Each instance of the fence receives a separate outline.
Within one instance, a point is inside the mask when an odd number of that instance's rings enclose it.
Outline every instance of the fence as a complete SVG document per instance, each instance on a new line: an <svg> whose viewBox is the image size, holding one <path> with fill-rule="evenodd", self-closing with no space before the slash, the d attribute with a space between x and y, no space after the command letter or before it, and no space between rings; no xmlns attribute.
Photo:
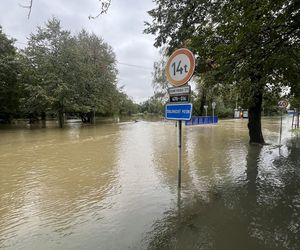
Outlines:
<svg viewBox="0 0 300 250"><path fill-rule="evenodd" d="M214 124L218 123L218 117L216 116L193 116L191 119L191 120L185 122L185 125L193 125L210 124Z"/></svg>

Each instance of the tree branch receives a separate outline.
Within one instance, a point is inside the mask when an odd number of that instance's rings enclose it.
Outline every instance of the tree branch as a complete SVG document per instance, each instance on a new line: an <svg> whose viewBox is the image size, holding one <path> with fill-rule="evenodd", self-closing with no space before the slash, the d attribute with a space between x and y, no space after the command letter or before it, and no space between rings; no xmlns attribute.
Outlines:
<svg viewBox="0 0 300 250"><path fill-rule="evenodd" d="M28 19L30 18L33 2L33 0L30 0L29 5L24 5L18 4L23 8L29 9L28 10Z"/></svg>
<svg viewBox="0 0 300 250"><path fill-rule="evenodd" d="M106 14L111 4L111 0L99 0L99 1L101 4L101 8L99 13L95 16L90 15L88 18L91 19L96 19L103 14ZM27 5L25 5L19 4L20 7L28 9L28 19L30 18L33 2L33 0L29 0L29 4Z"/></svg>
<svg viewBox="0 0 300 250"><path fill-rule="evenodd" d="M95 16L90 15L88 18L91 19L96 19L103 14L106 14L111 4L111 0L99 0L99 1L101 4L101 8L99 14L98 14Z"/></svg>

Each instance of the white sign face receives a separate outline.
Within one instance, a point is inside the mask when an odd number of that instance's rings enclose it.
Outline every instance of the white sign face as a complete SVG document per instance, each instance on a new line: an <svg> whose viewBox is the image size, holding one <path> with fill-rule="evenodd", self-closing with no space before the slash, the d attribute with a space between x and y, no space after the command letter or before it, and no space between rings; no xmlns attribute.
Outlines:
<svg viewBox="0 0 300 250"><path fill-rule="evenodd" d="M186 94L190 94L191 90L190 91L190 86L188 85L189 86L175 87L169 88L168 91L169 95L173 95Z"/></svg>
<svg viewBox="0 0 300 250"><path fill-rule="evenodd" d="M215 109L216 105L216 103L214 102L212 102L212 108Z"/></svg>
<svg viewBox="0 0 300 250"><path fill-rule="evenodd" d="M288 101L286 100L280 100L278 103L278 107L281 108L286 108L288 105Z"/></svg>
<svg viewBox="0 0 300 250"><path fill-rule="evenodd" d="M206 105L204 105L204 108L207 109L209 107Z"/></svg>
<svg viewBox="0 0 300 250"><path fill-rule="evenodd" d="M179 86L183 85L190 79L194 72L195 66L195 59L192 53L192 52L187 49L178 49L171 55L167 63L166 69L166 73L167 79L173 86Z"/></svg>

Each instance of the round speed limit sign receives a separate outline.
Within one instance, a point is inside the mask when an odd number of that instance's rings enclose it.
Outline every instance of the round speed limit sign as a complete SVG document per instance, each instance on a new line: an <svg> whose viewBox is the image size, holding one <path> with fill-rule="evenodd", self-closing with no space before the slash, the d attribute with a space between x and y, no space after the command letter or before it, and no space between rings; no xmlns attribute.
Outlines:
<svg viewBox="0 0 300 250"><path fill-rule="evenodd" d="M166 75L167 79L172 85L177 87L178 86L184 85L192 76L194 72L195 66L195 59L193 54L190 50L182 48L177 50L172 54L168 60L166 68Z"/></svg>
<svg viewBox="0 0 300 250"><path fill-rule="evenodd" d="M278 103L278 107L284 109L288 106L288 101L286 100L280 100Z"/></svg>

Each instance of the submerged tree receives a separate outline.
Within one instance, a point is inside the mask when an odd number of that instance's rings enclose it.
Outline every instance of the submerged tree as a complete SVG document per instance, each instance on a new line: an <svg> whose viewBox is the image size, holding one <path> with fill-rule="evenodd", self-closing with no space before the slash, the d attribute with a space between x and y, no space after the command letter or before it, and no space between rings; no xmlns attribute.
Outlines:
<svg viewBox="0 0 300 250"><path fill-rule="evenodd" d="M19 102L20 88L18 83L19 65L17 57L16 49L13 44L13 40L7 38L7 37L2 31L1 25L0 28L0 115L1 115L0 119L6 122L10 122L14 114L16 114L19 108Z"/></svg>
<svg viewBox="0 0 300 250"><path fill-rule="evenodd" d="M71 82L75 82L74 67L75 63L72 49L72 45L74 42L69 32L62 29L59 21L53 18L46 25L46 27L38 27L38 30L36 34L31 34L28 42L28 46L24 51L25 59L31 76L25 84L25 89L27 92L27 96L24 100L23 105L31 112L40 112L52 111L57 113L60 128L63 126L64 118L64 113L70 106L71 97L74 95Z"/></svg>
<svg viewBox="0 0 300 250"><path fill-rule="evenodd" d="M64 122L64 115L66 112L79 114L84 122L92 122L94 118L94 113L107 114L118 113L118 104L113 101L117 99L119 93L117 88L116 81L117 72L115 56L110 46L94 34L90 34L84 30L75 36L71 36L70 32L62 29L58 20L54 18L47 23L45 27L39 27L36 34L31 34L28 44L23 53L22 59L24 67L22 77L24 87L26 94L22 100L22 105L24 112L32 114L43 114L47 112L53 112L57 114L60 127L62 127Z"/></svg>
<svg viewBox="0 0 300 250"><path fill-rule="evenodd" d="M201 74L210 79L210 85L219 84L234 84L242 97L244 102L249 108L249 120L248 124L250 140L251 143L264 143L261 126L261 113L263 96L268 88L279 92L281 86L291 86L291 93L295 94L300 78L300 68L299 64L300 52L300 3L296 0L281 0L275 1L263 0L250 2L245 0L231 1L216 0L218 1L202 0L183 1L177 0L155 0L157 7L148 12L153 19L152 23L146 23L147 28L144 32L155 34L156 38L155 46L167 46L169 53L180 47L188 47L198 55L197 74Z"/></svg>
<svg viewBox="0 0 300 250"><path fill-rule="evenodd" d="M118 95L117 83L116 79L117 75L115 55L111 47L100 38L94 34L90 34L83 29L75 38L76 43L74 49L76 52L76 62L78 70L74 72L76 79L73 87L75 94L73 100L77 112L79 112L84 121L84 116L89 122L92 118L91 114L96 112L103 114L113 114L118 112L118 108L114 102Z"/></svg>

